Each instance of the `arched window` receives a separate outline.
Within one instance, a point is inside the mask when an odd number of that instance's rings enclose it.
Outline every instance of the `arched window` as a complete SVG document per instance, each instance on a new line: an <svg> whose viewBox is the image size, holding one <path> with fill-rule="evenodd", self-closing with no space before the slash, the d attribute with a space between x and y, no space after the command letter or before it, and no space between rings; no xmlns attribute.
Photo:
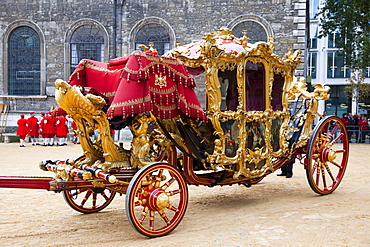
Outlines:
<svg viewBox="0 0 370 247"><path fill-rule="evenodd" d="M148 46L149 42L153 42L154 46L154 49L156 49L158 53L158 55L162 55L170 50L170 36L167 29L159 24L151 23L142 27L138 32L135 38L135 49L138 50L138 46L140 45L144 45Z"/></svg>
<svg viewBox="0 0 370 247"><path fill-rule="evenodd" d="M88 59L104 62L104 35L102 30L95 26L90 24L86 24L76 29L72 35L70 42L70 63L71 67L70 72L71 74L74 70L74 69L82 59Z"/></svg>
<svg viewBox="0 0 370 247"><path fill-rule="evenodd" d="M41 58L40 47L40 38L37 32L29 26L22 26L15 29L10 33L8 41L8 95L40 95L40 62Z"/></svg>
<svg viewBox="0 0 370 247"><path fill-rule="evenodd" d="M252 21L245 21L238 24L232 29L233 33L236 37L241 37L244 30L247 30L247 36L249 40L249 43L255 43L259 41L263 41L267 43L268 39L266 31L263 26L256 22Z"/></svg>

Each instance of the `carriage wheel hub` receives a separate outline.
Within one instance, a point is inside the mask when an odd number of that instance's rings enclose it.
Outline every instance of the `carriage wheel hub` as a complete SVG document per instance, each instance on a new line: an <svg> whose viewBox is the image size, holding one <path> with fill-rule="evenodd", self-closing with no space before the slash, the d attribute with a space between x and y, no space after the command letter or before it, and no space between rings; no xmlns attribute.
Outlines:
<svg viewBox="0 0 370 247"><path fill-rule="evenodd" d="M321 153L321 160L324 162L331 162L335 160L336 158L336 152L333 150L328 148L324 148Z"/></svg>
<svg viewBox="0 0 370 247"><path fill-rule="evenodd" d="M330 163L331 162L335 160L336 158L336 153L332 150L331 149L328 155L328 159Z"/></svg>
<svg viewBox="0 0 370 247"><path fill-rule="evenodd" d="M150 193L148 200L148 205L151 210L155 210L155 211L163 209L169 206L170 202L170 197L166 194L164 190L160 189L156 189L151 192Z"/></svg>

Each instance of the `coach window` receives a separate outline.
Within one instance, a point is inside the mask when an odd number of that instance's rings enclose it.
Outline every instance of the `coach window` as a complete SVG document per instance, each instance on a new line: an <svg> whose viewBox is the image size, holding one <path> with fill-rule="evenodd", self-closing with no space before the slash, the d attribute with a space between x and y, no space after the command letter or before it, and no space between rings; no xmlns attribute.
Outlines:
<svg viewBox="0 0 370 247"><path fill-rule="evenodd" d="M271 102L272 110L275 111L281 111L283 110L282 103L282 95L284 83L285 79L284 78L280 73L274 75L274 78L271 95L272 100Z"/></svg>
<svg viewBox="0 0 370 247"><path fill-rule="evenodd" d="M246 111L264 111L265 109L264 98L265 100L265 74L264 67L262 63L258 63L246 62L246 78L245 85L246 107Z"/></svg>

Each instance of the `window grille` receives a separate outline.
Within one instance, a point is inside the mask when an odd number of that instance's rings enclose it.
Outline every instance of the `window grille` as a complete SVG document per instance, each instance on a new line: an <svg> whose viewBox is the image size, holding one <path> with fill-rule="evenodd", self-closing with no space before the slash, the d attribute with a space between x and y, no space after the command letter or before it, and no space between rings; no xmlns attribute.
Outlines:
<svg viewBox="0 0 370 247"><path fill-rule="evenodd" d="M263 41L266 42L268 41L267 34L265 30L261 25L256 22L250 21L246 21L241 23L240 23L234 27L232 31L233 31L234 36L239 37L241 37L244 30L247 30L247 36L249 40L249 43L255 43L259 41Z"/></svg>
<svg viewBox="0 0 370 247"><path fill-rule="evenodd" d="M135 41L135 47L137 50L139 45L144 45L148 46L149 42L153 42L154 46L154 49L156 49L158 53L158 55L162 55L170 50L170 37L168 32L166 28L160 25L151 23L153 24L150 24L144 26L144 27L140 29L136 36Z"/></svg>
<svg viewBox="0 0 370 247"><path fill-rule="evenodd" d="M70 45L70 62L71 68L70 72L72 73L79 62L83 59L88 59L103 62L104 60L104 38L101 30L93 25L85 25L78 28L73 34L71 38Z"/></svg>
<svg viewBox="0 0 370 247"><path fill-rule="evenodd" d="M11 32L8 42L8 95L40 95L40 62L41 58L40 47L40 38L35 30L27 26L23 26L17 28Z"/></svg>

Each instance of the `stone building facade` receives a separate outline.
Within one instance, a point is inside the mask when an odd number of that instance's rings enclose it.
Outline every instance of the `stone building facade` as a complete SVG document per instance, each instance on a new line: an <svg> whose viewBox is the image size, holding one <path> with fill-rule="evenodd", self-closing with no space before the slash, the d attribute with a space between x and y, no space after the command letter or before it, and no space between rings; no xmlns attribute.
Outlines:
<svg viewBox="0 0 370 247"><path fill-rule="evenodd" d="M142 43L153 41L161 53L175 47L177 43L185 44L202 39L204 33L215 31L222 27L230 28L238 38L242 36L242 30L247 29L250 41L267 41L271 35L274 39L276 55L283 56L289 48L305 50L305 21L306 9L305 0L136 0L75 0L71 1L51 0L5 0L0 2L0 77L0 104L10 104L8 125L13 125L20 113L48 111L55 104L54 95L54 81L59 78L67 80L74 67L80 59L87 58L107 62L112 58L130 54ZM297 71L297 75L303 76L303 65ZM199 87L198 93L202 94L202 84L198 81ZM34 88L33 92L27 89Z"/></svg>

